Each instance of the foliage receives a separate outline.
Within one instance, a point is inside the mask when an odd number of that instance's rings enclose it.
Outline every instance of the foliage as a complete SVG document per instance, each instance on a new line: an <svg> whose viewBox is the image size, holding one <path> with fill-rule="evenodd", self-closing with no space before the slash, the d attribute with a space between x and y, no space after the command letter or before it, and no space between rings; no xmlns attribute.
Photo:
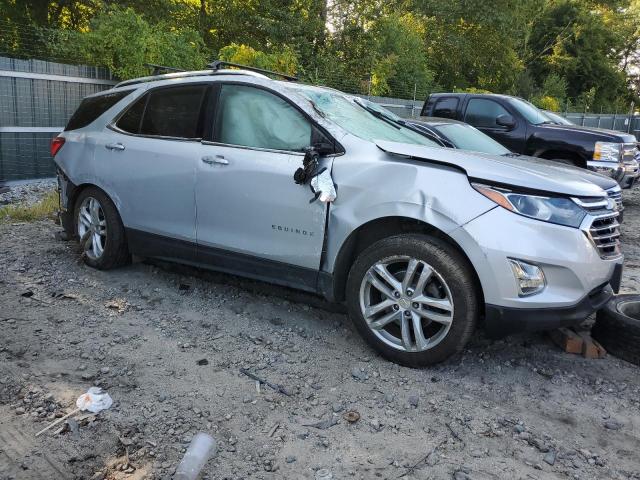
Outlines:
<svg viewBox="0 0 640 480"><path fill-rule="evenodd" d="M132 77L147 75L150 71L144 64L149 63L172 66L187 69L201 69L206 62L202 40L197 31L186 28L179 30L172 29L161 23L151 25L131 8L112 7L99 14L91 21L89 31L81 32L62 30L53 43L55 51L61 57L77 57L79 62L99 65L109 68L115 76L124 79Z"/></svg>
<svg viewBox="0 0 640 480"><path fill-rule="evenodd" d="M387 0L124 0L117 2L106 0L6 0L0 3L0 54L108 66L120 78L148 74L144 62L199 69L214 57L297 74L304 79L356 93L422 98L432 91L473 90L515 94L546 105L574 103L589 109L626 109L632 99L640 104L640 0Z"/></svg>
<svg viewBox="0 0 640 480"><path fill-rule="evenodd" d="M546 95L536 99L535 98L533 103L537 105L539 108L556 112L561 110L561 106L560 102L557 98L550 96Z"/></svg>
<svg viewBox="0 0 640 480"><path fill-rule="evenodd" d="M59 207L59 201L57 191L52 191L46 195L43 199L32 205L11 205L0 207L0 223L20 221L33 221L49 219L53 219Z"/></svg>
<svg viewBox="0 0 640 480"><path fill-rule="evenodd" d="M225 61L241 64L292 75L297 74L298 62L297 57L294 51L289 47L285 47L280 51L275 51L271 53L267 53L256 50L249 46L232 43L231 45L226 46L221 49L218 58Z"/></svg>

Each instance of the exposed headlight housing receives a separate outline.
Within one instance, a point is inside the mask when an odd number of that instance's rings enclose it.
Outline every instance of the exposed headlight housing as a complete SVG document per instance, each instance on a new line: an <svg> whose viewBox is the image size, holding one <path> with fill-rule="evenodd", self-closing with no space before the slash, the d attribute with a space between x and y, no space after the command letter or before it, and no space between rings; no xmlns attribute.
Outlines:
<svg viewBox="0 0 640 480"><path fill-rule="evenodd" d="M521 260L508 258L508 260L515 278L519 296L529 296L540 292L546 287L546 281L543 270L539 266L528 263Z"/></svg>
<svg viewBox="0 0 640 480"><path fill-rule="evenodd" d="M473 182L472 186L475 190L504 208L520 215L551 223L578 228L587 214L586 210L574 202L571 198L559 197L551 197L520 193L506 189L480 184Z"/></svg>
<svg viewBox="0 0 640 480"><path fill-rule="evenodd" d="M623 144L619 143L607 142L601 142L599 141L595 143L595 147L593 157L593 161L612 162L618 163L622 161Z"/></svg>

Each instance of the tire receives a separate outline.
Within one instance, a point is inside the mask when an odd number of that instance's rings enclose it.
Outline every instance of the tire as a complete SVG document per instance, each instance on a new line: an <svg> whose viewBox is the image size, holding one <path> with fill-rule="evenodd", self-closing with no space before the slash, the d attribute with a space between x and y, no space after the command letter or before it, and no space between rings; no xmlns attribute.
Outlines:
<svg viewBox="0 0 640 480"><path fill-rule="evenodd" d="M473 333L478 317L478 296L471 267L457 251L441 240L426 235L408 234L385 238L365 249L357 258L352 266L347 280L346 297L349 314L356 328L366 342L384 357L396 363L413 368L423 367L441 362L462 350ZM388 278L381 285L386 288L386 294L376 286L382 278ZM424 273L426 281L420 286ZM407 281L407 272L412 272ZM395 289L390 291L391 285L395 285Z"/></svg>
<svg viewBox="0 0 640 480"><path fill-rule="evenodd" d="M595 324L592 330L592 336L611 354L636 365L640 365L640 295L629 294L616 296L598 311Z"/></svg>
<svg viewBox="0 0 640 480"><path fill-rule="evenodd" d="M88 187L79 194L75 204L74 213L74 232L80 242L85 264L96 269L107 270L122 266L130 262L131 257L128 250L124 228L118 212L114 204L104 192L95 187ZM97 204L91 202L97 202L98 207L97 212L98 223L94 222L94 216L87 213L86 209L91 210L89 206ZM93 249L96 231L100 231L99 248ZM84 221L80 218L81 210L85 213ZM92 225L94 230L87 226L87 222Z"/></svg>

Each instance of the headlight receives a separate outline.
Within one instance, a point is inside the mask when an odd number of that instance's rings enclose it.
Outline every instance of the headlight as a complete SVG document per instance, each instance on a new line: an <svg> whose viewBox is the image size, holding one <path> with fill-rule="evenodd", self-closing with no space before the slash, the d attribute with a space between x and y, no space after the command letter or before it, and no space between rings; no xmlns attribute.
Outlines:
<svg viewBox="0 0 640 480"><path fill-rule="evenodd" d="M593 160L597 161L610 162L620 162L622 158L622 144L618 143L606 142L596 142L593 156Z"/></svg>
<svg viewBox="0 0 640 480"><path fill-rule="evenodd" d="M586 211L570 199L561 197L548 197L518 193L508 190L475 183L472 185L475 190L504 208L518 214L546 222L578 228L586 215Z"/></svg>

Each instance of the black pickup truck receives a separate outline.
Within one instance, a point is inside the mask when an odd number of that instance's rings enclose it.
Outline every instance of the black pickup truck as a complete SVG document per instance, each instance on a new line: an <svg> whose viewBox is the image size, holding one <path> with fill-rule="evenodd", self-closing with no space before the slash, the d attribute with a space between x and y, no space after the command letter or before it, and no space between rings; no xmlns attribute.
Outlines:
<svg viewBox="0 0 640 480"><path fill-rule="evenodd" d="M503 145L512 152L559 161L590 169L610 176L619 182L623 188L629 188L635 183L639 175L637 157L639 151L636 138L632 135L617 131L571 125L561 125L554 121L532 104L520 98L506 95L487 94L439 93L430 95L423 105L421 116L428 117L442 117L463 121L477 128Z"/></svg>

